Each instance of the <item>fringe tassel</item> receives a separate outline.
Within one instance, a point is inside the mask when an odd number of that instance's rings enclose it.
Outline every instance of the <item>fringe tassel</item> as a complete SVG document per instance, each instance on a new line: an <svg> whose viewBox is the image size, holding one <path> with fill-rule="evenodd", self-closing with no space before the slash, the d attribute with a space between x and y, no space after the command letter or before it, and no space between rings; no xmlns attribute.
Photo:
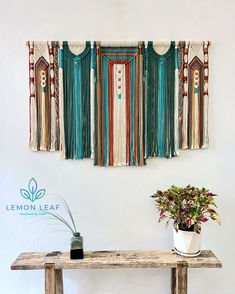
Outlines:
<svg viewBox="0 0 235 294"><path fill-rule="evenodd" d="M46 97L45 92L46 91L42 90L41 101L42 105L41 106L41 127L40 146L40 150L45 151L47 151L46 136L46 110L45 112L46 104Z"/></svg>
<svg viewBox="0 0 235 294"><path fill-rule="evenodd" d="M51 144L50 151L55 151L56 149L57 142L56 137L57 133L56 124L56 106L55 97L52 97L51 100Z"/></svg>
<svg viewBox="0 0 235 294"><path fill-rule="evenodd" d="M114 126L113 130L114 134L114 166L119 166L126 165L126 100L125 95L126 91L125 84L126 86L125 75L125 65L114 65L113 73L114 81L114 98L113 96L114 102ZM121 83L117 81L121 78ZM120 94L121 99L118 98Z"/></svg>
<svg viewBox="0 0 235 294"><path fill-rule="evenodd" d="M174 96L175 94L174 107L174 146L175 152L178 157L179 153L179 111L178 107L179 103L179 77L178 58L178 48L176 43L175 52L175 87L174 92L175 90Z"/></svg>
<svg viewBox="0 0 235 294"><path fill-rule="evenodd" d="M51 42L48 42L49 51L50 67L50 97L51 101L50 105L51 109L50 114L51 121L50 122L51 129L50 130L51 134L50 143L50 151L54 151L58 148L56 148L57 142L57 129L56 127L57 123L56 110L55 91L55 86L54 82L55 78L54 67L54 59L53 55L52 46Z"/></svg>
<svg viewBox="0 0 235 294"><path fill-rule="evenodd" d="M209 143L208 118L209 98L208 93L208 86L209 68L209 59L208 57L209 43L207 40L204 44L204 78L203 105L203 141L202 148L207 148L209 145Z"/></svg>
<svg viewBox="0 0 235 294"><path fill-rule="evenodd" d="M61 158L65 158L65 147L64 128L64 99L63 80L63 49L62 44L60 44L59 55L59 106L60 124L60 149L59 147Z"/></svg>
<svg viewBox="0 0 235 294"><path fill-rule="evenodd" d="M28 42L29 52L29 84L30 98L29 103L30 109L29 107L30 113L30 132L29 149L33 151L37 151L38 149L38 145L37 126L37 108L35 94L35 86L34 67L34 42Z"/></svg>
<svg viewBox="0 0 235 294"><path fill-rule="evenodd" d="M138 153L139 164L140 166L144 165L144 132L143 128L144 124L144 105L143 86L143 45L141 41L139 44L139 52L140 50L139 59L139 155Z"/></svg>
<svg viewBox="0 0 235 294"><path fill-rule="evenodd" d="M182 149L187 149L188 147L188 42L186 42L185 45L183 57L183 78L184 82L183 97L183 112L182 131Z"/></svg>
<svg viewBox="0 0 235 294"><path fill-rule="evenodd" d="M30 149L33 151L38 151L38 138L37 134L38 130L37 125L37 110L36 99L35 97L31 97L30 105L31 121L31 132Z"/></svg>
<svg viewBox="0 0 235 294"><path fill-rule="evenodd" d="M95 79L94 75L95 67L94 69L95 57L95 53L94 42L91 42L91 62L90 81L90 116L91 132L90 136L91 135L90 139L91 143L91 158L94 158L94 114L95 116L94 112L95 94Z"/></svg>
<svg viewBox="0 0 235 294"><path fill-rule="evenodd" d="M191 144L190 148L193 149L198 149L199 147L199 97L198 93L195 93L194 96L192 103L191 107L192 106L191 110L192 114L192 135Z"/></svg>

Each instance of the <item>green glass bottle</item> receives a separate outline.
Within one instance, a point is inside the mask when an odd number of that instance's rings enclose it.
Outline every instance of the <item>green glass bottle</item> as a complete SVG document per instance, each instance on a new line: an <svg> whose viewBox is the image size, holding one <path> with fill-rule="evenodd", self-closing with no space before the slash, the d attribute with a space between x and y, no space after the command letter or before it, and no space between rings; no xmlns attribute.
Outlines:
<svg viewBox="0 0 235 294"><path fill-rule="evenodd" d="M75 232L72 237L71 240L71 246L70 255L70 259L82 259L84 258L83 247L83 238L80 234L79 232Z"/></svg>

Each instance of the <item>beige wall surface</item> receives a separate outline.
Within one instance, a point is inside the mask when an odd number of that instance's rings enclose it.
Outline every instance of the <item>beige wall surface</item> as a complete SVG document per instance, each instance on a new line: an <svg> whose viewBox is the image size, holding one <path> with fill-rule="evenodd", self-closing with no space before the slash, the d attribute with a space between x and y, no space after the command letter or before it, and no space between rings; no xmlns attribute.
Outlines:
<svg viewBox="0 0 235 294"><path fill-rule="evenodd" d="M10 272L10 264L19 253L25 251L37 251L68 250L70 236L58 225L50 220L43 220L36 217L24 217L13 211L7 210L7 205L25 203L19 194L19 189L25 187L32 176L38 181L38 185L47 191L45 201L54 194L62 195L70 204L85 240L85 250L126 249L153 249L172 248L172 229L165 230L164 224L158 224L155 207L149 196L158 188L165 188L172 184L182 185L191 184L208 187L219 194L218 204L222 219L221 227L211 221L202 227L202 249L212 249L224 263L223 269L213 270L189 270L189 294L235 294L234 263L235 234L233 220L235 204L234 196L235 160L234 154L235 138L235 70L235 1L203 0L168 0L164 1L154 0L137 1L131 0L70 1L54 0L46 1L20 0L0 0L0 83L1 87L0 128L0 249L0 293L9 294L43 294L43 272ZM93 166L93 160L71 161L60 160L58 153L28 152L28 53L25 44L26 40L100 40L211 40L210 57L210 148L203 150L181 152L181 156L170 160L162 159L148 160L148 165L144 167L102 168ZM169 270L150 270L65 271L65 294L71 294L135 294L170 294Z"/></svg>

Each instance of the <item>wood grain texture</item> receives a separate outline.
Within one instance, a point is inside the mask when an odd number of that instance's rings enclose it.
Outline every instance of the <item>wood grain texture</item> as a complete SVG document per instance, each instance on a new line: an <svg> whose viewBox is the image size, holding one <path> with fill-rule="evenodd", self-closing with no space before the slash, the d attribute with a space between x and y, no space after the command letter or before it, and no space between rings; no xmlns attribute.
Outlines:
<svg viewBox="0 0 235 294"><path fill-rule="evenodd" d="M57 270L59 269L55 270L55 278L56 290L56 294L63 294L63 274L61 269Z"/></svg>
<svg viewBox="0 0 235 294"><path fill-rule="evenodd" d="M100 251L86 252L83 260L71 260L68 253L62 253L62 255L55 257L46 257L47 253L33 252L23 253L12 263L11 268L13 270L35 270L44 269L46 263L53 263L56 269L103 269L126 268L177 268L178 262L183 262L187 263L188 268L218 268L223 267L221 263L211 250L205 250L197 257L185 257L178 255L172 251L168 250L166 251Z"/></svg>
<svg viewBox="0 0 235 294"><path fill-rule="evenodd" d="M54 264L45 264L45 294L57 294L56 291L55 275L55 271Z"/></svg>
<svg viewBox="0 0 235 294"><path fill-rule="evenodd" d="M180 262L178 263L177 272L177 286L178 292L175 293L179 294L187 294L187 289L188 277L187 263L185 262Z"/></svg>
<svg viewBox="0 0 235 294"><path fill-rule="evenodd" d="M171 294L177 294L177 270L176 268L172 268L171 271Z"/></svg>

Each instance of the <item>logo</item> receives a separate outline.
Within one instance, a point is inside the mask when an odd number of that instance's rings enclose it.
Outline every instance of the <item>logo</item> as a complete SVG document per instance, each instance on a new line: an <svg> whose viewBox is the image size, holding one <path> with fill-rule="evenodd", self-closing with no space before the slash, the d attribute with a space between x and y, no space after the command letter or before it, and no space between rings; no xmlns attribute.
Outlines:
<svg viewBox="0 0 235 294"><path fill-rule="evenodd" d="M32 177L29 181L27 188L24 187L19 189L17 193L17 197L18 201L11 203L6 204L5 208L7 212L13 212L19 215L24 216L33 216L44 215L48 212L54 212L60 209L60 204L56 202L58 202L58 198L56 199L57 201L53 201L53 197L47 197L45 188L40 188L36 179Z"/></svg>
<svg viewBox="0 0 235 294"><path fill-rule="evenodd" d="M46 190L44 189L39 189L38 191L38 186L36 180L33 178L32 177L28 184L28 190L24 189L20 189L21 196L26 199L31 201L32 202L33 202L42 198L43 198L46 192Z"/></svg>

